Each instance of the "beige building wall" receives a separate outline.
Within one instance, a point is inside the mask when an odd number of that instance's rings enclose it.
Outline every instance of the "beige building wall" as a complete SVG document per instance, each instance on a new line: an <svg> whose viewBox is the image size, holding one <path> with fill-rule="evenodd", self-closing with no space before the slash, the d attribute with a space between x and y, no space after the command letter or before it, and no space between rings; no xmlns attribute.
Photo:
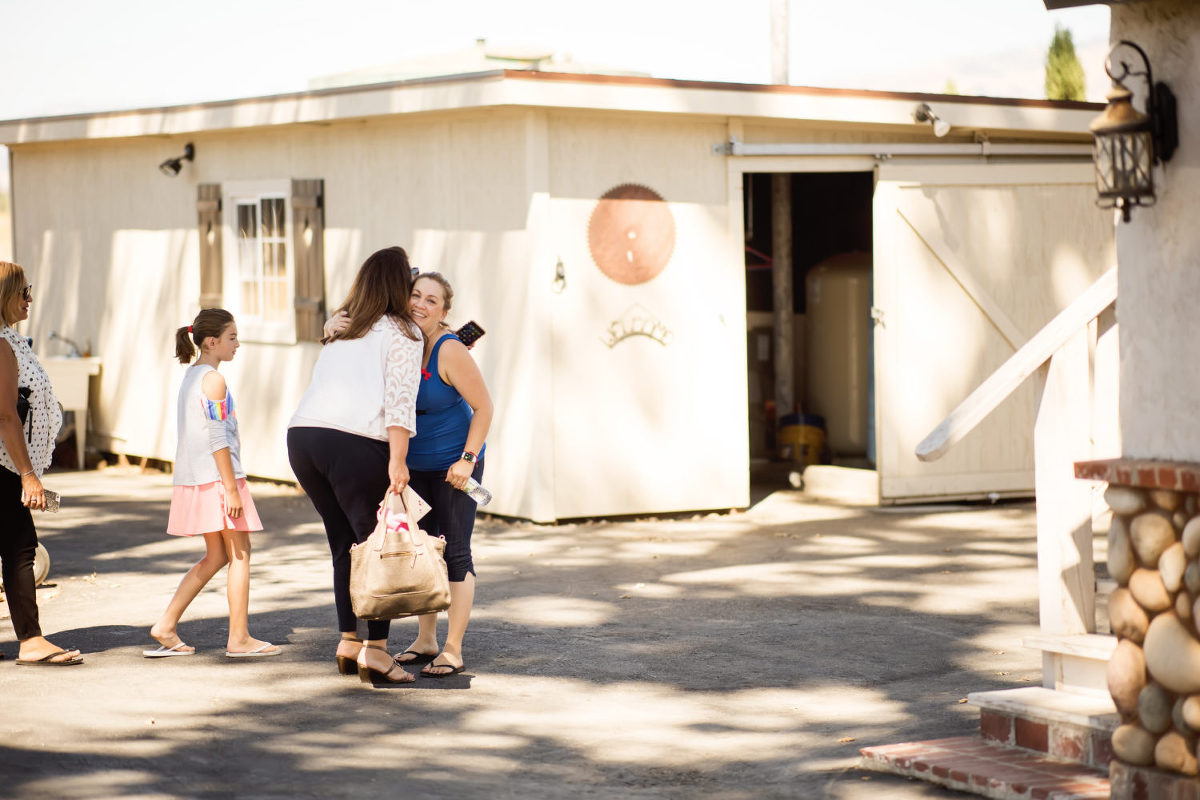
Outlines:
<svg viewBox="0 0 1200 800"><path fill-rule="evenodd" d="M117 452L173 460L175 393L184 369L173 360L172 332L190 321L198 306L199 272L195 201L197 184L314 177L325 180L326 296L331 309L339 303L362 259L379 247L401 243L419 268L442 270L457 287L451 324L477 319L488 332L474 350L498 409L488 443L486 482L496 496L489 511L538 519L747 505L748 470L745 428L745 317L740 251L728 242L726 169L710 146L724 137L724 124L506 109L195 135L28 145L16 149L14 183L20 189L20 257L39 286L39 301L27 327L40 353L58 354L52 329L90 347L104 362L92 410L97 442ZM238 399L245 465L254 476L291 480L285 446L285 427L308 381L320 346L267 344L245 339L236 360L223 368ZM667 200L675 226L675 247L662 274L641 286L623 286L600 273L588 250L588 220L602 193L627 182L647 184ZM660 340L636 334L610 346L612 326L639 314L642 308L667 330ZM176 179L164 177L155 166L192 140L197 156ZM565 288L554 282L558 262L565 264Z"/></svg>
<svg viewBox="0 0 1200 800"><path fill-rule="evenodd" d="M377 248L402 243L420 268L444 270L457 287L452 323L477 317L490 333L474 351L501 409L488 442L498 464L488 472L502 478L504 462L524 464L536 457L537 439L509 435L507 425L524 413L541 418L539 382L549 377L533 363L536 350L519 344L537 339L538 312L529 310L525 282L529 259L529 190L526 184L524 115L511 111L499 120L486 113L450 118L368 122L186 137L195 143L197 158L174 180L156 171L157 162L180 151L186 138L116 140L28 146L16 150L14 183L21 191L20 257L39 286L38 302L26 327L40 353L60 352L48 335L54 329L90 348L104 360L92 417L99 441L117 452L173 460L175 391L184 369L172 359L174 329L191 321L198 306L199 273L195 199L197 183L302 177L326 179L326 295L331 308L341 301L361 261ZM245 464L252 475L291 480L284 440L287 422L307 383L320 346L314 344L280 345L246 341L236 360L224 368L239 402ZM507 484L496 485L497 510L517 514L529 503L523 481ZM80 192L63 192L62 186L80 186Z"/></svg>
<svg viewBox="0 0 1200 800"><path fill-rule="evenodd" d="M743 506L749 503L746 383L746 321L742 243L732 241L728 225L729 193L725 160L712 154L711 146L728 135L724 122L630 116L558 113L551 116L550 183L554 257L564 265L565 287L549 296L554 322L552 343L555 474L555 504L560 517L629 513L628 508L653 508L663 511ZM601 195L626 183L645 185L667 201L675 242L667 264L657 276L643 283L623 284L601 272L589 248L589 231ZM633 334L616 342L614 332L627 333L640 325L651 326L661 338Z"/></svg>
<svg viewBox="0 0 1200 800"><path fill-rule="evenodd" d="M105 362L92 402L96 442L117 452L173 459L175 390L183 371L172 359L172 333L195 314L199 293L196 185L315 178L324 180L326 296L331 309L341 301L360 262L378 247L403 244L419 268L445 271L457 288L452 325L475 318L488 332L473 351L497 403L484 482L495 492L489 511L543 521L572 517L740 507L749 503L742 172L875 170L875 141L945 146L912 120L913 97L678 87L617 79L577 82L523 75L476 78L74 118L14 121L0 131L13 150L18 254L40 289L28 331L42 354L61 353L48 334L55 329L94 351ZM249 339L227 371L239 401L246 466L253 475L289 480L284 433L320 349L317 344L271 344ZM625 183L646 186L664 200L672 240L656 274L624 283L599 269L589 237L601 195ZM973 150L974 131L1079 146L1090 110L1036 104L946 103L942 112L955 126L951 144ZM724 156L720 145L730 142L834 144L814 156ZM164 177L155 166L194 142L196 155L177 178ZM988 171L973 151L964 160Z"/></svg>
<svg viewBox="0 0 1200 800"><path fill-rule="evenodd" d="M1133 209L1131 222L1117 225L1121 370L1121 432L1124 456L1200 462L1200 372L1196 369L1200 322L1194 306L1200 295L1200 231L1195 222L1200 204L1200 94L1200 7L1190 0L1161 0L1112 6L1112 40L1132 39L1148 53L1156 81L1167 82L1178 98L1179 147L1171 160L1155 172L1157 203L1153 208ZM1142 101L1143 83L1136 80L1129 82Z"/></svg>

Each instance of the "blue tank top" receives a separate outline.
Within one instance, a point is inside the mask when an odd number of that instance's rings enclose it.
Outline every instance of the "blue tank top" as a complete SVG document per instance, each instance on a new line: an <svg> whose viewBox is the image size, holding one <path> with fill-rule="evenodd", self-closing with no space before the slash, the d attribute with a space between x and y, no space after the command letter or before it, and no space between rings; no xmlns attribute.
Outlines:
<svg viewBox="0 0 1200 800"><path fill-rule="evenodd" d="M460 458L464 450L473 412L470 406L454 387L447 384L440 378L438 366L440 348L447 339L455 338L453 333L445 333L435 343L428 365L422 372L416 403L416 433L410 440L406 465L412 470L431 471L447 469ZM482 459L486 444L478 454Z"/></svg>

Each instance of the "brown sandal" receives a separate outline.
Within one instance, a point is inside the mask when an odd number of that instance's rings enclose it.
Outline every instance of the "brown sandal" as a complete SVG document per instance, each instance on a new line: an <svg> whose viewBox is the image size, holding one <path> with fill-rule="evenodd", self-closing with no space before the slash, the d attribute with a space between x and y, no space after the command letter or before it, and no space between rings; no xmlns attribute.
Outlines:
<svg viewBox="0 0 1200 800"><path fill-rule="evenodd" d="M357 670L357 659L340 655L335 656L339 672L342 675L350 676L355 674ZM362 644L362 640L355 637L347 637L343 636L340 641Z"/></svg>
<svg viewBox="0 0 1200 800"><path fill-rule="evenodd" d="M357 670L361 683L373 683L377 681L392 684L410 683L416 680L416 676L406 671L392 661L388 670L383 672L361 663L357 663ZM377 650L388 654L390 660L391 654L386 648L375 645L364 645L364 650L369 649ZM402 677L392 678L393 673L398 670Z"/></svg>

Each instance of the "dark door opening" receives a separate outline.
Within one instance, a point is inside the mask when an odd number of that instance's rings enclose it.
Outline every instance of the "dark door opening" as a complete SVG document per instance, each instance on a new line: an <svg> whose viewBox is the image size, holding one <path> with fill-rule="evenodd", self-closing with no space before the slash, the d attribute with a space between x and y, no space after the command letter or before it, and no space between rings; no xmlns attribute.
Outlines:
<svg viewBox="0 0 1200 800"><path fill-rule="evenodd" d="M813 463L871 467L875 456L870 317L873 172L818 172L787 174L791 192L791 259L793 335L791 372L797 408L776 409L776 380L786 380L787 365L777 364L773 300L774 248L771 173L744 174L745 267L748 347L748 413L752 485L757 476L786 476Z"/></svg>

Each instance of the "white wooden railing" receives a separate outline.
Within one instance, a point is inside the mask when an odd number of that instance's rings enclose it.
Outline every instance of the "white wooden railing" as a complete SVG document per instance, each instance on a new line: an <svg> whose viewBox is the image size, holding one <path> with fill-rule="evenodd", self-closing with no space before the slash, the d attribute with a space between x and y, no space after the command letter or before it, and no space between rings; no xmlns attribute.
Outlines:
<svg viewBox="0 0 1200 800"><path fill-rule="evenodd" d="M980 423L1042 365L1116 301L1117 292L1116 267L1104 274L1075 301L1055 317L955 408L916 448L916 454L921 461L937 460Z"/></svg>
<svg viewBox="0 0 1200 800"><path fill-rule="evenodd" d="M1092 552L1092 487L1074 478L1073 462L1119 453L1096 453L1097 441L1107 438L1116 445L1116 328L1113 310L1118 293L1115 266L1054 318L970 394L917 446L916 455L925 462L937 459L970 432L1030 377L1036 376L1039 386L1034 435L1035 483L1037 506L1040 637L1033 644L1043 650L1043 682L1046 687L1104 691L1103 674L1096 674L1095 659L1073 659L1071 654L1086 650L1102 656L1112 645L1106 638L1095 637L1095 582ZM1097 364L1107 358L1111 379L1109 386L1096 386ZM1097 395L1111 400L1111 410L1098 413Z"/></svg>

